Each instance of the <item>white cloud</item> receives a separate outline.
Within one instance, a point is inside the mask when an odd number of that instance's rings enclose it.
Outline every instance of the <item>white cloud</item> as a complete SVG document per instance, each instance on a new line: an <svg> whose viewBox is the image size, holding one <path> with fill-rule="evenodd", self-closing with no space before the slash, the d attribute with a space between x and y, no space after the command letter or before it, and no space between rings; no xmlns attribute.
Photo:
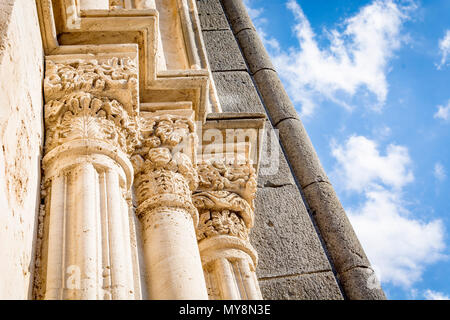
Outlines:
<svg viewBox="0 0 450 320"><path fill-rule="evenodd" d="M330 41L329 47L323 49L319 46L312 28L300 5L294 0L288 0L288 7L294 14L296 22L294 29L298 42L298 48L292 48L287 51L282 51L274 45L271 54L278 71L283 79L294 102L301 104L302 108L301 112L305 116L313 114L316 105L315 101L325 98L350 109L349 99L358 93L360 89L365 89L364 93L371 93L377 97L373 107L378 108L384 104L388 93L388 84L386 78L390 59L394 56L394 52L401 47L403 39L400 32L402 24L407 18L413 6L400 6L392 0L376 0L364 7L354 16L345 20L340 31L336 29L325 31ZM263 33L263 39L268 37Z"/></svg>
<svg viewBox="0 0 450 320"><path fill-rule="evenodd" d="M440 52L442 56L441 62L439 66L438 65L438 69L440 69L447 64L448 57L450 56L450 30L448 30L447 29L445 37L441 39L439 41L439 46Z"/></svg>
<svg viewBox="0 0 450 320"><path fill-rule="evenodd" d="M443 293L430 290L426 290L424 296L426 300L450 300L450 297L447 295L446 295Z"/></svg>
<svg viewBox="0 0 450 320"><path fill-rule="evenodd" d="M393 284L408 287L420 279L426 265L439 261L443 258L442 251L445 246L443 225L440 220L425 222L412 218L411 213L406 210L400 196L386 189L382 188L366 192L367 201L359 208L348 211L349 218L370 260L379 274L381 281L385 283L389 282Z"/></svg>
<svg viewBox="0 0 450 320"><path fill-rule="evenodd" d="M377 128L372 131L381 139L384 139L389 137L392 133L392 129L387 126L384 126Z"/></svg>
<svg viewBox="0 0 450 320"><path fill-rule="evenodd" d="M442 119L446 121L450 120L450 101L449 99L446 106L439 105L438 107L438 111L434 114L434 118L438 118Z"/></svg>
<svg viewBox="0 0 450 320"><path fill-rule="evenodd" d="M425 221L415 217L407 210L403 197L403 188L414 179L413 174L410 168L412 164L407 148L389 144L384 155L382 155L376 142L361 136L352 136L343 145L333 144L332 153L337 160L336 173L347 190L364 194L366 200L358 207L347 210L351 222L369 258L383 283L389 283L405 287L410 287L419 280L427 265L437 262L445 257L442 252L445 248L443 223L439 220Z"/></svg>
<svg viewBox="0 0 450 320"><path fill-rule="evenodd" d="M259 18L263 12L265 10L262 8L255 8L251 6L252 2L252 0L245 0L243 1L247 9L249 15L252 20L255 20Z"/></svg>
<svg viewBox="0 0 450 320"><path fill-rule="evenodd" d="M263 8L256 8L252 6L252 0L243 0L244 3L247 9L249 15L252 20L259 35L262 41L266 47L276 52L280 52L280 45L278 41L274 38L269 36L264 30L268 22L266 18L262 17L264 10Z"/></svg>
<svg viewBox="0 0 450 320"><path fill-rule="evenodd" d="M436 163L434 167L434 174L435 178L441 181L443 181L447 178L446 173L444 166L440 163Z"/></svg>
<svg viewBox="0 0 450 320"><path fill-rule="evenodd" d="M251 6L252 2L252 0L244 0L244 3L247 8L248 15L249 15L252 20L258 19L260 17L264 10L263 8L255 8Z"/></svg>
<svg viewBox="0 0 450 320"><path fill-rule="evenodd" d="M393 145L389 145L387 149L386 155L381 155L375 142L362 136L352 136L346 142L344 146L333 145L332 155L337 159L340 166L340 170L339 175L345 177L342 182L346 189L356 191L364 191L367 187L371 187L375 183L380 183L398 189L402 187L406 184L413 181L414 177L412 172L409 168L411 160L405 147Z"/></svg>

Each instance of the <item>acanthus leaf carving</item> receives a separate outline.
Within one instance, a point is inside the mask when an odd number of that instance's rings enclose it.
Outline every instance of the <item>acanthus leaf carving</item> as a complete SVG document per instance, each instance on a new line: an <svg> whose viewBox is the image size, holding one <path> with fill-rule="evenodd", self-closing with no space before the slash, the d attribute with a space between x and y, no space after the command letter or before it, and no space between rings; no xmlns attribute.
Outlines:
<svg viewBox="0 0 450 320"><path fill-rule="evenodd" d="M46 70L46 75L44 83L44 92L47 99L54 99L55 96L66 95L77 91L96 92L119 89L133 89L133 96L137 97L137 68L135 62L128 58L118 58L116 57L103 62L96 60L85 61L81 60L69 63L56 63L50 60L47 61Z"/></svg>
<svg viewBox="0 0 450 320"><path fill-rule="evenodd" d="M119 148L126 153L130 153L134 150L134 146L138 144L138 138L136 121L134 117L130 117L119 102L105 97L95 97L90 93L80 92L70 94L61 100L52 100L45 105L46 145L46 152L66 142L79 139L86 139L103 140Z"/></svg>
<svg viewBox="0 0 450 320"><path fill-rule="evenodd" d="M195 126L193 120L183 116L168 114L151 117L141 117L139 123L141 144L135 151L132 161L136 176L135 182L137 199L140 204L138 210L138 216L144 216L151 208L164 206L173 207L180 207L188 210L197 222L197 211L192 203L191 196L198 186L197 168L188 154L193 154L193 146L192 141L195 137Z"/></svg>
<svg viewBox="0 0 450 320"><path fill-rule="evenodd" d="M141 147L135 151L138 154L146 155L153 148L163 147L171 149L183 150L183 148L189 148L189 139L194 137L195 127L194 120L181 116L167 114L149 118L145 117L139 117L139 126L140 138L142 142Z"/></svg>
<svg viewBox="0 0 450 320"><path fill-rule="evenodd" d="M252 164L248 162L240 164L214 161L200 163L198 166L199 180L199 190L218 191L228 191L236 193L240 195L249 202L250 205L253 209L253 202L256 196L257 187L256 172Z"/></svg>
<svg viewBox="0 0 450 320"><path fill-rule="evenodd" d="M238 237L248 241L248 233L253 224L253 212L247 201L234 193L226 191L209 191L194 194L193 199L194 204L199 211L200 217L200 221L197 233L197 237L199 241L208 237L219 235L228 235Z"/></svg>
<svg viewBox="0 0 450 320"><path fill-rule="evenodd" d="M137 177L136 183L138 184L137 196L139 200L143 201L148 198L159 193L166 193L179 194L185 196L189 196L197 188L198 182L197 172L188 156L182 153L176 153L174 156L168 148L152 148L144 158L140 155L133 156L132 161L134 164Z"/></svg>
<svg viewBox="0 0 450 320"><path fill-rule="evenodd" d="M242 218L235 212L228 210L215 211L211 210L201 210L200 213L200 218L199 225L197 231L197 239L198 241L215 236L222 235L226 235L238 237L244 240L248 240L249 235L249 231L244 222Z"/></svg>

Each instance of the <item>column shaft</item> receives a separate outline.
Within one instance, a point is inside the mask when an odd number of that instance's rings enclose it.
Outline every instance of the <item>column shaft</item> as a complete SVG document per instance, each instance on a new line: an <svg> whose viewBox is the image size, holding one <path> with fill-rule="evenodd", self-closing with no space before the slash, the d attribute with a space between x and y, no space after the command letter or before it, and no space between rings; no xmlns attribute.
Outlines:
<svg viewBox="0 0 450 320"><path fill-rule="evenodd" d="M46 268L45 299L72 299L76 300L97 299L134 299L134 282L129 219L129 208L124 198L120 176L115 167L97 169L87 158L82 158L78 163L60 167L59 171L51 180L49 208L48 238Z"/></svg>
<svg viewBox="0 0 450 320"><path fill-rule="evenodd" d="M216 260L214 267L214 273L215 273L219 288L219 291L221 295L221 299L226 300L240 300L241 298L239 290L236 283L236 279L234 275L232 267L227 259L222 258Z"/></svg>
<svg viewBox="0 0 450 320"><path fill-rule="evenodd" d="M239 258L236 262L236 266L239 272L240 278L243 288L244 288L246 297L244 298L247 300L259 300L261 295L260 296L259 286L255 282L255 278L252 271L250 269L248 261Z"/></svg>
<svg viewBox="0 0 450 320"><path fill-rule="evenodd" d="M183 209L162 207L153 210L146 219L143 238L149 286L149 294L151 299L196 300L208 299L206 286L204 277L191 214Z"/></svg>
<svg viewBox="0 0 450 320"><path fill-rule="evenodd" d="M45 298L49 300L56 300L62 298L62 291L64 280L64 246L66 194L66 180L64 174L60 174L54 178L52 182L51 193L49 219L49 239L47 263L47 277Z"/></svg>
<svg viewBox="0 0 450 320"><path fill-rule="evenodd" d="M109 221L108 225L109 231L110 268L111 276L111 291L113 300L133 299L134 295L134 291L133 284L130 280L130 272L132 275L131 264L131 256L129 248L130 237L128 224L124 225L125 218L128 218L128 212L123 210L123 198L120 187L118 173L110 169L106 171L106 184L108 212ZM128 239L127 243L124 239Z"/></svg>
<svg viewBox="0 0 450 320"><path fill-rule="evenodd" d="M97 256L98 244L97 242L96 197L98 193L96 189L96 171L92 164L88 163L84 163L69 171L68 176L68 203L66 204L67 212L66 236L65 251L65 273L67 277L64 290L63 299L79 299L84 300L97 299L98 290L97 286L99 274Z"/></svg>

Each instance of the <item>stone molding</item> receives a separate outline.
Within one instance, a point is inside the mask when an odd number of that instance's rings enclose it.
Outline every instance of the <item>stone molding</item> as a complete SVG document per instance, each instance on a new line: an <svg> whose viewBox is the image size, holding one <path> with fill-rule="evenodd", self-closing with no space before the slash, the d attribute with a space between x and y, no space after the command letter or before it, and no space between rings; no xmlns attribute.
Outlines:
<svg viewBox="0 0 450 320"><path fill-rule="evenodd" d="M207 113L221 111L211 73L200 29L195 1L189 0L176 0L176 8L171 8L179 17L181 25L178 36L183 37L185 48L184 54L188 55L189 65L186 69L180 69L158 70L158 57L164 57L160 43L160 16L154 6L143 3L138 5L128 1L123 4L116 5L108 10L104 8L82 10L77 0L35 0L37 4L45 53L50 56L75 55L86 53L98 54L103 53L110 53L119 56L126 52L134 52L139 58L139 88L141 102L155 102L167 95L171 96L173 101L192 101L198 120L204 120Z"/></svg>

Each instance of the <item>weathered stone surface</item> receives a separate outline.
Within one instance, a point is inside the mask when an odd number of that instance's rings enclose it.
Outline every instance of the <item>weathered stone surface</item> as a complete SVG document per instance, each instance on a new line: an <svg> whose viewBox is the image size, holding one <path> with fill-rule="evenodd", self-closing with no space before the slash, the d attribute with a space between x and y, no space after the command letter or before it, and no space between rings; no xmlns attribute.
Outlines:
<svg viewBox="0 0 450 320"><path fill-rule="evenodd" d="M299 119L298 114L293 105L279 78L277 73L271 70L261 70L253 76L256 84L272 121L275 125L286 119Z"/></svg>
<svg viewBox="0 0 450 320"><path fill-rule="evenodd" d="M6 44L5 43L7 39L7 28L8 28L11 17L11 12L13 8L14 0L5 0L0 3L0 59L5 53L5 48Z"/></svg>
<svg viewBox="0 0 450 320"><path fill-rule="evenodd" d="M222 4L234 33L234 35L245 29L251 29L256 30L248 14L245 6L241 0L221 0Z"/></svg>
<svg viewBox="0 0 450 320"><path fill-rule="evenodd" d="M290 185L284 187L274 188L263 188L258 190L256 201L255 226L251 233L251 240L259 255L260 260L257 273L260 278L312 272L327 270L331 270L330 266L309 215L303 203L301 195L296 186Z"/></svg>
<svg viewBox="0 0 450 320"><path fill-rule="evenodd" d="M211 71L224 71L239 70L246 71L247 67L234 37L231 31L225 30L227 31L207 31L203 32L205 44L208 54L208 58L210 63Z"/></svg>
<svg viewBox="0 0 450 320"><path fill-rule="evenodd" d="M339 278L343 286L344 286L347 297L352 300L385 300L386 297L374 272L372 268L365 268L357 267L350 270L340 274Z"/></svg>
<svg viewBox="0 0 450 320"><path fill-rule="evenodd" d="M203 31L210 30L231 30L219 0L197 0L197 6L202 29Z"/></svg>
<svg viewBox="0 0 450 320"><path fill-rule="evenodd" d="M277 131L274 130L270 122L266 120L266 134L264 137L264 143L261 156L258 178L258 187L278 187L288 185L296 185L290 168L287 162L284 152L281 147L278 138Z"/></svg>
<svg viewBox="0 0 450 320"><path fill-rule="evenodd" d="M235 72L214 72L213 75L221 104L223 112L253 112L266 113L257 92L253 84L253 82L249 74L244 71L237 71Z"/></svg>
<svg viewBox="0 0 450 320"><path fill-rule="evenodd" d="M340 273L355 267L360 266L370 267L370 264L359 242L348 218L342 206L339 201L331 184L322 182L324 183L314 183L304 189L304 193L316 222L337 270Z"/></svg>
<svg viewBox="0 0 450 320"><path fill-rule="evenodd" d="M334 276L332 272L322 272L310 274L263 280L259 282L264 299L269 300L343 300L343 297L337 284Z"/></svg>
<svg viewBox="0 0 450 320"><path fill-rule="evenodd" d="M301 187L303 188L315 182L325 181L329 181L323 169L312 144L301 122L296 119L286 119L277 125L276 129L279 129L279 134L288 159Z"/></svg>
<svg viewBox="0 0 450 320"><path fill-rule="evenodd" d="M33 274L36 225L39 209L40 164L42 141L42 97L43 55L35 2L26 0L8 0L0 2L0 139L2 146L0 153L0 205L1 209L0 220L0 299L27 299L31 297Z"/></svg>
<svg viewBox="0 0 450 320"><path fill-rule="evenodd" d="M263 69L269 69L274 71L275 69L268 54L267 53L262 42L259 37L256 31L252 29L245 29L238 33L236 36L247 62L251 73L254 74L259 71Z"/></svg>

